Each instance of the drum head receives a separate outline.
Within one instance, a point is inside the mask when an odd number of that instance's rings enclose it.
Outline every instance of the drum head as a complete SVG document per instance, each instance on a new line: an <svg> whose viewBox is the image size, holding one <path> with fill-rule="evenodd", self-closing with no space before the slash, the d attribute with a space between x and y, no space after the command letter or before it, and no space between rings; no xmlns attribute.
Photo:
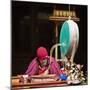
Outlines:
<svg viewBox="0 0 90 90"><path fill-rule="evenodd" d="M69 31L69 25L67 21L63 23L60 34L60 44L66 45L65 46L61 46L60 48L61 52L61 54L66 55L68 50L70 47L70 40L71 42L70 37L70 31L69 33L70 29Z"/></svg>
<svg viewBox="0 0 90 90"><path fill-rule="evenodd" d="M79 34L78 25L72 20L68 20L64 22L61 28L59 41L61 45L62 44L61 48L60 46L61 57L66 55L67 57L67 55L70 56L73 49L73 46L75 43L77 48L79 39Z"/></svg>

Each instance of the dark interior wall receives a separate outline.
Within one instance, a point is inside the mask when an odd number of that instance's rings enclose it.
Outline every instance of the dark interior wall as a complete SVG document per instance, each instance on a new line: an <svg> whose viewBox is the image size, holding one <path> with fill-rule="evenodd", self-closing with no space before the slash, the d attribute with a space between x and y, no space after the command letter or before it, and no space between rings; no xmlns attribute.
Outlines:
<svg viewBox="0 0 90 90"><path fill-rule="evenodd" d="M50 6L46 4L44 5L36 3L19 2L12 2L12 75L15 75L19 73L24 73L31 59L32 60L36 55L36 50L39 46L43 46L47 48L48 52L50 50L52 43L51 41L53 36L52 32L54 28L54 27L53 23L50 23L48 19L48 15L52 13L52 9L51 5L49 10L48 8ZM39 17L42 15L43 13L43 17Z"/></svg>
<svg viewBox="0 0 90 90"><path fill-rule="evenodd" d="M84 65L83 70L86 74L87 73L87 69L88 57L87 59L88 54L87 51L88 49L87 46L88 48L87 44L88 46L87 42L88 44L87 39L88 41L87 36L88 38L87 34L88 36L87 32L88 34L87 30L88 32L87 26L88 28L87 24L88 26L87 21L88 20L87 16L88 18L87 13L87 7L85 6L80 6L82 7L78 7L77 10L76 8L77 14L80 18L80 22L78 23L79 27L79 42L78 51L76 53L75 58L75 62L78 63L83 64ZM79 11L78 12L78 10L79 10Z"/></svg>
<svg viewBox="0 0 90 90"><path fill-rule="evenodd" d="M56 5L56 8L59 9L68 10L68 5L62 4L55 4L44 3L26 2L12 1L11 3L12 7L11 12L12 23L11 24L12 28L11 32L12 32L12 67L12 75L23 74L25 71L27 67L30 62L36 55L36 50L39 46L43 46L47 48L47 49L49 53L50 49L54 43L55 35L54 28L55 30L55 24L48 19L49 16L52 15L54 7ZM77 17L81 18L80 19L80 22L78 22L80 38L79 41L79 46L77 52L75 56L75 62L78 63L85 64L83 65L87 66L87 6L75 5L71 5L71 10L75 10L76 12ZM63 22L61 22L59 28L61 28L61 26ZM59 30L60 33L60 29ZM86 67L85 68L86 70Z"/></svg>

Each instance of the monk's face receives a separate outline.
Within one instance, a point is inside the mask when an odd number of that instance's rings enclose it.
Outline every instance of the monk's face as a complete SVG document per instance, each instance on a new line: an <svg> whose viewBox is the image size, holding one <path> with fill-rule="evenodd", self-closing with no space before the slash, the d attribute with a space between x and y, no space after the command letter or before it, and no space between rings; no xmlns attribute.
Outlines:
<svg viewBox="0 0 90 90"><path fill-rule="evenodd" d="M45 59L41 58L39 60L41 64L45 61L43 60Z"/></svg>
<svg viewBox="0 0 90 90"><path fill-rule="evenodd" d="M48 60L45 58L44 58L40 60L41 66L43 67L47 65L48 64Z"/></svg>

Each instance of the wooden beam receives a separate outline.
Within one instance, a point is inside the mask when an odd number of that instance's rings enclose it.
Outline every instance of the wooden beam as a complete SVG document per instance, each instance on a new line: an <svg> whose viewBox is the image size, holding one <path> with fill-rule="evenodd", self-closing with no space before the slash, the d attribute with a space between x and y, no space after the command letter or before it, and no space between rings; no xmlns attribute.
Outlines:
<svg viewBox="0 0 90 90"><path fill-rule="evenodd" d="M51 16L50 15L49 20L56 22L64 21L69 19L69 17L61 17L55 16ZM73 20L77 22L80 21L80 18L76 17L71 17L71 20Z"/></svg>

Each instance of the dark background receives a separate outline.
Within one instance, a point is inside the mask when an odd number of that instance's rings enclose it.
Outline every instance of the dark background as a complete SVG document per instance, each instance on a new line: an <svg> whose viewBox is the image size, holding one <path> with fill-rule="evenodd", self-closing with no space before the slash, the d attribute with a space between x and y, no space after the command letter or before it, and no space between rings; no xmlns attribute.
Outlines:
<svg viewBox="0 0 90 90"><path fill-rule="evenodd" d="M36 50L39 46L43 46L47 48L47 49L49 53L50 49L55 42L55 33L54 28L55 30L55 24L48 19L50 15L54 14L53 13L53 10L56 5L56 7L57 9L62 10L68 10L68 5L66 4L57 4L45 3L27 2L12 1L11 4L11 22L12 30L11 28L12 40L12 61L11 59L12 67L12 75L14 75L23 74L26 70L30 62L36 55ZM76 12L77 17L81 18L80 19L80 22L77 22L79 27L79 46L77 52L76 52L74 61L77 63L83 64L84 65L83 70L86 71L87 71L87 6L79 5L71 5L71 10L75 10ZM59 31L60 33L60 29L63 22L60 22Z"/></svg>

